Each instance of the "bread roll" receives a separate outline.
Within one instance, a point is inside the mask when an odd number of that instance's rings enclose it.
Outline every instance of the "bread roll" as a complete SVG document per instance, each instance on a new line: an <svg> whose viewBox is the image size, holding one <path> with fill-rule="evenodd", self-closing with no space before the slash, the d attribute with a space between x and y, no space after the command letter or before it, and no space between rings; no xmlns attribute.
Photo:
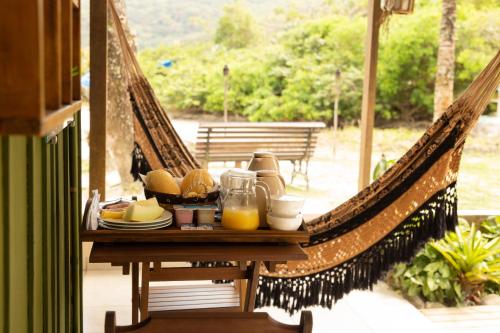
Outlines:
<svg viewBox="0 0 500 333"><path fill-rule="evenodd" d="M181 192L184 197L193 197L195 192L198 197L203 197L213 189L214 183L212 178L206 169L194 169L187 174L184 178L181 185Z"/></svg>
<svg viewBox="0 0 500 333"><path fill-rule="evenodd" d="M159 169L148 172L146 179L146 185L148 189L157 192L178 195L182 193L176 181L172 175L167 171L163 169Z"/></svg>

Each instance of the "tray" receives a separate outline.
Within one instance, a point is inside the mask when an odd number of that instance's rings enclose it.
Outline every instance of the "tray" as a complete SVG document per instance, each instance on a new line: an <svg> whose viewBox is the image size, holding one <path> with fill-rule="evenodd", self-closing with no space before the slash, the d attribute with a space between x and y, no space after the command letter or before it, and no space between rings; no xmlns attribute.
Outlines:
<svg viewBox="0 0 500 333"><path fill-rule="evenodd" d="M225 229L218 226L211 230L182 230L174 225L162 229L142 231L118 230L106 230L102 229L94 230L86 230L82 223L80 230L80 241L85 242L168 242L218 243L257 243L261 242L268 243L289 243L293 244L309 242L309 234L305 231L304 221L298 231L283 231L268 229L258 229L254 231L242 231Z"/></svg>

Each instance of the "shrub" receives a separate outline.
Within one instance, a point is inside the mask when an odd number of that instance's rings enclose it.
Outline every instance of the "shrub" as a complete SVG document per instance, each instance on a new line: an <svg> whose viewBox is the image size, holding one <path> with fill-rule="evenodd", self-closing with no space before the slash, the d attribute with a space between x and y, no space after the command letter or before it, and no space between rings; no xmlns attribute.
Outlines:
<svg viewBox="0 0 500 333"><path fill-rule="evenodd" d="M404 295L410 297L418 297L426 301L437 302L451 306L466 304L479 304L483 295L487 293L497 293L500 289L500 238L497 233L500 226L500 218L483 224L483 228L494 231L495 233L486 235L476 228L474 224L470 225L465 221L461 221L455 232L448 232L442 240L429 242L424 247L409 264L400 263L396 265L388 276L388 282L396 289L401 290Z"/></svg>
<svg viewBox="0 0 500 333"><path fill-rule="evenodd" d="M462 304L464 299L461 286L457 279L457 273L441 255L434 248L427 244L416 256L410 265L402 263L396 264L391 273L389 283L395 288L402 291L405 296L412 297L418 297L428 301L441 303L447 305L453 305Z"/></svg>

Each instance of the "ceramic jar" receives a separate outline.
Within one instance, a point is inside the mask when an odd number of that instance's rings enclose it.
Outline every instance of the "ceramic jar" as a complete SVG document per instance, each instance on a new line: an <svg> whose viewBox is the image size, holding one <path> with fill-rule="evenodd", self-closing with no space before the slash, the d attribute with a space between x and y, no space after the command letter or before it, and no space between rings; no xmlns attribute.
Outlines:
<svg viewBox="0 0 500 333"><path fill-rule="evenodd" d="M281 196L285 194L285 188L286 184L282 176L275 170L258 170L257 173L257 178L258 184L260 184L265 188L259 187L256 188L257 203L259 214L260 227L267 227L267 216L268 208L270 204L270 198L274 196Z"/></svg>
<svg viewBox="0 0 500 333"><path fill-rule="evenodd" d="M254 171L265 170L273 170L279 172L279 164L278 160L274 154L270 152L253 152L253 156L248 165L248 170Z"/></svg>

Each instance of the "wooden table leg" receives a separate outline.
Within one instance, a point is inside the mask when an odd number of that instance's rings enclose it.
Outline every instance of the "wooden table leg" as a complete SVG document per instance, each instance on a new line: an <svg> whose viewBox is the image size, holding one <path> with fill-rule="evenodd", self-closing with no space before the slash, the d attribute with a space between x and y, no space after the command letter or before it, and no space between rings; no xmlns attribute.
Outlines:
<svg viewBox="0 0 500 333"><path fill-rule="evenodd" d="M139 290L138 291L139 283L138 279L139 273L139 264L137 263L132 263L132 317L132 324L137 324L138 322L138 314L139 306L138 302Z"/></svg>
<svg viewBox="0 0 500 333"><path fill-rule="evenodd" d="M244 311L245 307L246 293L247 281L245 280L234 280L235 288L238 291L240 300L240 311ZM247 271L248 270L247 263L246 261L239 261L238 264L239 268L243 271Z"/></svg>
<svg viewBox="0 0 500 333"><path fill-rule="evenodd" d="M236 286L240 296L240 311L243 312L245 311L246 301L247 281L248 280L238 280L238 284Z"/></svg>
<svg viewBox="0 0 500 333"><path fill-rule="evenodd" d="M256 292L257 287L259 279L259 271L262 261L253 261L251 267L248 277L248 284L246 290L245 305L244 312L253 312L255 306Z"/></svg>
<svg viewBox="0 0 500 333"><path fill-rule="evenodd" d="M148 262L143 262L142 265L141 287L140 308L140 319L141 321L145 320L148 316L148 307L149 293L150 267L150 263Z"/></svg>
<svg viewBox="0 0 500 333"><path fill-rule="evenodd" d="M124 264L122 267L122 274L125 275L129 275L130 271L130 263L126 263L128 264Z"/></svg>

